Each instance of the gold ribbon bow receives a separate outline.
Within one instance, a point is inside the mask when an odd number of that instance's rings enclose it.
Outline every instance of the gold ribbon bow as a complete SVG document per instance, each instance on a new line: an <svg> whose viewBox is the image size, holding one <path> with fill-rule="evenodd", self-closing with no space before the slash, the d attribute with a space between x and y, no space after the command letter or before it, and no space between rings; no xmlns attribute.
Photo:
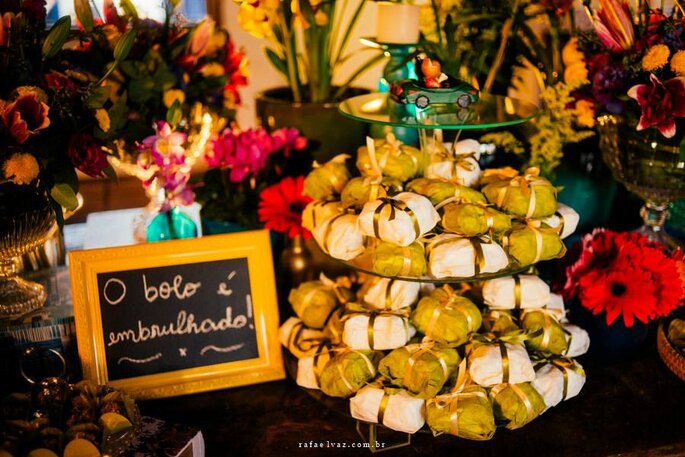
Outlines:
<svg viewBox="0 0 685 457"><path fill-rule="evenodd" d="M341 317L341 322L344 322L352 317L356 315L365 315L369 318L367 326L367 338L369 349L374 350L375 341L374 340L374 326L376 318L380 316L397 316L402 318L406 336L405 340L409 339L408 319L410 315L410 310L406 309L396 310L370 310L356 303L347 303L345 314Z"/></svg>
<svg viewBox="0 0 685 457"><path fill-rule="evenodd" d="M562 356L556 357L535 359L536 364L535 369L536 372L546 365L549 364L561 372L563 377L563 389L562 400L566 400L568 393L568 372L572 371L581 376L585 377L585 371L570 358Z"/></svg>
<svg viewBox="0 0 685 457"><path fill-rule="evenodd" d="M386 207L390 208L389 215L388 213L387 221L392 221L395 219L397 210L404 212L409 216L412 222L415 233L415 238L419 238L421 235L421 231L419 222L414 212L405 202L388 198L380 198L381 203L375 210L373 216L373 227L375 238L382 239L380 235L379 226L381 214Z"/></svg>
<svg viewBox="0 0 685 457"><path fill-rule="evenodd" d="M496 201L496 206L502 208L505 204L508 193L511 188L519 187L524 195L529 198L529 204L525 218L528 219L533 216L536 206L536 196L534 187L538 185L549 185L549 182L543 178L539 177L540 170L536 167L532 167L527 169L524 175L519 175L512 178L507 185L500 188Z"/></svg>
<svg viewBox="0 0 685 457"><path fill-rule="evenodd" d="M342 305L346 304L349 300L345 294L342 289L344 288L348 290L352 288L352 283L348 276L340 276L335 279L335 281L330 279L322 272L320 275L319 280L326 286L333 290L338 300Z"/></svg>
<svg viewBox="0 0 685 457"><path fill-rule="evenodd" d="M520 317L523 322L523 320L527 314L534 313L539 313L543 315L543 325L541 329L543 338L540 344L539 349L543 351L547 349L551 338L551 328L554 322L559 325L565 334L570 335L570 333L559 324L557 315L552 311L546 308L538 308L536 309L523 310ZM568 342L570 346L570 338Z"/></svg>
<svg viewBox="0 0 685 457"><path fill-rule="evenodd" d="M416 362L425 354L429 354L435 358L439 363L442 369L444 378L446 381L449 376L449 370L443 357L434 351L435 344L432 340L415 345L409 345L402 348L411 355L410 356L407 362L403 378L405 383L410 380Z"/></svg>
<svg viewBox="0 0 685 457"><path fill-rule="evenodd" d="M312 349L315 344L325 341L321 337L315 338L302 338L303 333L306 328L302 321L297 321L291 328L287 340L287 346L289 349L294 348L305 353Z"/></svg>
<svg viewBox="0 0 685 457"><path fill-rule="evenodd" d="M442 313L446 311L455 311L463 315L467 323L467 327L469 332L476 330L473 326L473 320L470 314L461 307L456 307L456 298L462 296L449 286L446 283L442 288L448 295L447 300L441 301L438 304L434 309L425 331L425 335L430 338L432 338L433 329Z"/></svg>
<svg viewBox="0 0 685 457"><path fill-rule="evenodd" d="M518 224L505 234L502 236L502 247L508 255L511 242L510 238L513 232L524 229L530 229L533 233L535 237L536 248L534 260L532 261L531 265L539 262L542 255L543 245L542 231L547 229L542 229L540 220L528 219L521 224Z"/></svg>
<svg viewBox="0 0 685 457"><path fill-rule="evenodd" d="M532 403L528 397L523 391L517 384L506 384L502 383L495 386L491 389L490 394L494 401L497 395L507 388L510 388L519 398L524 405L526 409L527 417L526 423L527 423L534 419L534 411Z"/></svg>

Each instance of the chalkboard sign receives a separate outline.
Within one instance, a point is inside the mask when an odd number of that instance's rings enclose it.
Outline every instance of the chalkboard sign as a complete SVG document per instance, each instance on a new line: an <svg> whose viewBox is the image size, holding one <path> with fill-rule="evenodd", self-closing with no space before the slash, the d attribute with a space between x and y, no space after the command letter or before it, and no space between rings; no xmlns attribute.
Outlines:
<svg viewBox="0 0 685 457"><path fill-rule="evenodd" d="M278 379L284 377L277 337L278 318L269 237L265 230L235 234L108 249L70 252L70 260L79 352L86 377L102 383L109 383L140 398L162 397Z"/></svg>

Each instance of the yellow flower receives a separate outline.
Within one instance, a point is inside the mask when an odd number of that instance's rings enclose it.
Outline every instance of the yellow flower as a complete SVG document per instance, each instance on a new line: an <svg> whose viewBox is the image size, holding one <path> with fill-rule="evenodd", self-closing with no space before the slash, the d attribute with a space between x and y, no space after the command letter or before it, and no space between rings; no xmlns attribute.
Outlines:
<svg viewBox="0 0 685 457"><path fill-rule="evenodd" d="M37 160L33 155L26 153L15 153L8 159L3 166L3 173L5 178L10 180L18 185L23 185L31 183L38 176L39 170L39 166Z"/></svg>
<svg viewBox="0 0 685 457"><path fill-rule="evenodd" d="M238 15L238 22L241 28L257 38L265 38L270 37L273 33L273 24L275 19L275 15L274 11L260 3L255 6L247 2L242 2L239 8Z"/></svg>
<svg viewBox="0 0 685 457"><path fill-rule="evenodd" d="M591 101L582 99L577 101L575 105L576 117L576 123L581 127L593 128L595 124L595 112L594 105Z"/></svg>
<svg viewBox="0 0 685 457"><path fill-rule="evenodd" d="M183 104L185 100L185 92L179 89L169 89L164 92L163 97L163 102L165 107L169 108L174 102L178 100L180 104Z"/></svg>
<svg viewBox="0 0 685 457"><path fill-rule="evenodd" d="M225 72L224 66L216 62L212 62L204 65L198 71L205 77L215 77L224 76Z"/></svg>
<svg viewBox="0 0 685 457"><path fill-rule="evenodd" d="M110 127L110 118L107 111L104 109L97 109L95 112L95 116L99 126L102 131L105 132L109 131Z"/></svg>
<svg viewBox="0 0 685 457"><path fill-rule="evenodd" d="M582 52L578 49L578 37L572 37L565 45L562 50L562 59L565 66L569 66L575 63L579 62L584 61L584 56Z"/></svg>
<svg viewBox="0 0 685 457"><path fill-rule="evenodd" d="M648 49L646 53L642 59L642 69L647 71L651 71L656 70L664 66L667 62L670 54L670 50L666 45L662 44L657 44Z"/></svg>
<svg viewBox="0 0 685 457"><path fill-rule="evenodd" d="M48 104L48 97L46 93L41 88L34 86L19 86L14 90L12 94L12 98L15 99L27 94L33 94L39 102Z"/></svg>
<svg viewBox="0 0 685 457"><path fill-rule="evenodd" d="M685 76L685 50L681 50L676 52L671 59L670 64L671 68L674 72L680 76Z"/></svg>
<svg viewBox="0 0 685 457"><path fill-rule="evenodd" d="M328 16L323 10L319 9L320 10L317 10L314 17L316 25L319 26L324 26L328 24L329 20Z"/></svg>
<svg viewBox="0 0 685 457"><path fill-rule="evenodd" d="M583 61L580 61L567 66L564 72L564 82L568 85L572 87L577 87L587 82L588 82L588 69Z"/></svg>

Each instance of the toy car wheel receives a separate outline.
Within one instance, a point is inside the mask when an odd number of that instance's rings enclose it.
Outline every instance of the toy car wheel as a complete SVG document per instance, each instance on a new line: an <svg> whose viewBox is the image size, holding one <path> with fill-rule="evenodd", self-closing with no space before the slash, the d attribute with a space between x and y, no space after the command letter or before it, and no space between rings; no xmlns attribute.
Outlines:
<svg viewBox="0 0 685 457"><path fill-rule="evenodd" d="M418 108L424 108L428 106L429 105L429 101L428 97L422 95L417 98L415 103Z"/></svg>
<svg viewBox="0 0 685 457"><path fill-rule="evenodd" d="M471 100L469 96L465 94L463 94L459 96L457 100L457 104L462 107L465 108L469 106L471 102Z"/></svg>

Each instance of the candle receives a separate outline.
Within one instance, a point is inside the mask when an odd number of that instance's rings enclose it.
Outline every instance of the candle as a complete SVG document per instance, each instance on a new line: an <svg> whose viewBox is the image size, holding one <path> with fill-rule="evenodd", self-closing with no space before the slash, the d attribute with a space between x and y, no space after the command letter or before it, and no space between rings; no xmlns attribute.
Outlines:
<svg viewBox="0 0 685 457"><path fill-rule="evenodd" d="M377 14L377 33L376 40L380 43L405 44L414 44L418 42L419 38L419 28L420 6L412 4L397 3L389 2L377 2L378 9Z"/></svg>

